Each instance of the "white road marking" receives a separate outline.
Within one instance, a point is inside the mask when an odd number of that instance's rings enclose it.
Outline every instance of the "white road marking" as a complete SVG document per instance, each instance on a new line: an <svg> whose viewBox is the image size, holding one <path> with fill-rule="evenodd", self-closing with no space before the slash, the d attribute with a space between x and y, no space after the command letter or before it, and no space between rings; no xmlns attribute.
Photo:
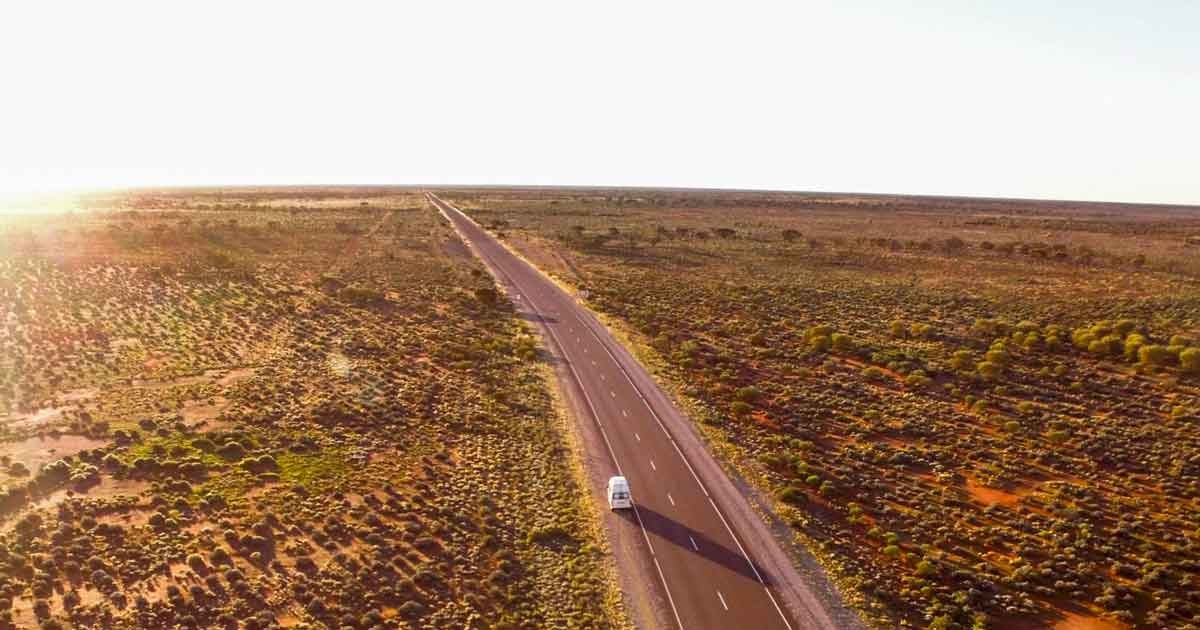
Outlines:
<svg viewBox="0 0 1200 630"><path fill-rule="evenodd" d="M597 365L595 360L592 360L591 363L594 367L595 366Z"/></svg>
<svg viewBox="0 0 1200 630"><path fill-rule="evenodd" d="M615 392L610 390L610 393L613 398L615 398L616 397Z"/></svg>
<svg viewBox="0 0 1200 630"><path fill-rule="evenodd" d="M626 410L622 410L622 413L624 417L628 417L628 411Z"/></svg>
<svg viewBox="0 0 1200 630"><path fill-rule="evenodd" d="M652 469L652 470L656 471L657 470L653 460L650 460L650 465Z"/></svg>
<svg viewBox="0 0 1200 630"><path fill-rule="evenodd" d="M634 435L635 435L635 439L640 442L641 440L639 435L635 432Z"/></svg>
<svg viewBox="0 0 1200 630"><path fill-rule="evenodd" d="M788 630L793 630L792 627L788 621L781 608L770 591L768 587L764 586L764 590L766 591L767 595L771 601L778 613L783 620Z"/></svg>
<svg viewBox="0 0 1200 630"><path fill-rule="evenodd" d="M710 502L725 528L732 538L759 581L764 587L775 608L789 630L792 628L759 572L722 513L713 500L705 485L699 478L691 464L684 455L657 413L641 391L628 372L592 326L584 322L588 329L621 371L671 442L679 456L684 462L694 479Z"/></svg>
<svg viewBox="0 0 1200 630"><path fill-rule="evenodd" d="M606 380L606 378L604 374L602 373L601 372L600 377L602 380Z"/></svg>
<svg viewBox="0 0 1200 630"><path fill-rule="evenodd" d="M672 506L675 506L676 504L673 498L670 493L667 493L667 497L670 502Z"/></svg>
<svg viewBox="0 0 1200 630"><path fill-rule="evenodd" d="M699 551L699 549L697 544L693 537L689 536L689 540L695 551Z"/></svg>
<svg viewBox="0 0 1200 630"><path fill-rule="evenodd" d="M656 412L640 389L633 381L629 373L603 341L592 326L584 322L584 324L621 371L671 442L705 495L709 497L713 507L761 583L762 578L748 556L739 539L729 526L723 515L712 500L706 487L701 481ZM682 630L683 625L669 588L635 503L633 509L651 553L678 626ZM582 382L572 363L567 362L568 367L580 386L585 399L600 430L618 473L621 473L621 468L610 441L599 420L599 416L590 398L582 387ZM444 202L430 194L445 217L453 223L457 232L459 226L449 215L447 211L452 211L463 220L475 227L479 227L475 221L450 204ZM476 252L496 275L503 275L510 285L516 286L510 275L481 250L473 246ZM764 588L786 626L791 630L790 624L769 589ZM556 344L562 347L551 327L546 327ZM530 298L530 305L535 313L539 310ZM718 593L723 606L728 610L722 596ZM476 245L463 235L471 246ZM674 499L668 494L669 499L674 506ZM582 352L589 353L588 348L584 347ZM640 441L640 436L635 433L635 438Z"/></svg>
<svg viewBox="0 0 1200 630"><path fill-rule="evenodd" d="M720 591L718 589L717 594L721 604L726 611L728 611L729 610L727 605Z"/></svg>

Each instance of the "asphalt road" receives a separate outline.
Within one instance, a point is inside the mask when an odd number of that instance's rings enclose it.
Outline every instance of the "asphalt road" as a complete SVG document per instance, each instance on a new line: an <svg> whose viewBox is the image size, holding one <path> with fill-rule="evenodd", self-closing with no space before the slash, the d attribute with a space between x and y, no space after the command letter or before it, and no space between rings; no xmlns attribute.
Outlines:
<svg viewBox="0 0 1200 630"><path fill-rule="evenodd" d="M525 310L536 315L569 370L586 409L599 430L612 462L590 462L610 467L600 477L622 473L629 481L636 509L619 511L615 536L638 541L637 548L652 565L659 582L650 588L662 599L666 624L689 630L741 628L752 630L853 627L859 625L837 604L829 605L829 585L814 589L802 578L761 520L698 439L693 429L643 368L577 300L501 244L457 209L430 194L429 198Z"/></svg>

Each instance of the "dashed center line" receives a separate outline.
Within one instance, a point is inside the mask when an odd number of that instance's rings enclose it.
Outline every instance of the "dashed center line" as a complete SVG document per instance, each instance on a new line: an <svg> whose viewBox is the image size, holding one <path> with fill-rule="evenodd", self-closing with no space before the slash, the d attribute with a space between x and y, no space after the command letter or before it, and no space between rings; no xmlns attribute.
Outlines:
<svg viewBox="0 0 1200 630"><path fill-rule="evenodd" d="M718 597L723 608L727 611L729 610L729 609L720 591L718 589L717 593Z"/></svg>
<svg viewBox="0 0 1200 630"><path fill-rule="evenodd" d="M613 398L617 397L616 396L615 391L610 390L610 393Z"/></svg>
<svg viewBox="0 0 1200 630"><path fill-rule="evenodd" d="M699 551L698 545L697 544L693 537L689 536L689 540L692 546L695 551Z"/></svg>
<svg viewBox="0 0 1200 630"><path fill-rule="evenodd" d="M628 411L626 410L622 410L622 413L624 417L628 417Z"/></svg>
<svg viewBox="0 0 1200 630"><path fill-rule="evenodd" d="M670 502L672 506L675 506L676 504L673 498L670 493L667 493L667 497Z"/></svg>
<svg viewBox="0 0 1200 630"><path fill-rule="evenodd" d="M650 460L650 467L655 471L657 470L653 460Z"/></svg>
<svg viewBox="0 0 1200 630"><path fill-rule="evenodd" d="M639 435L635 431L634 435L636 440L640 442L641 440Z"/></svg>

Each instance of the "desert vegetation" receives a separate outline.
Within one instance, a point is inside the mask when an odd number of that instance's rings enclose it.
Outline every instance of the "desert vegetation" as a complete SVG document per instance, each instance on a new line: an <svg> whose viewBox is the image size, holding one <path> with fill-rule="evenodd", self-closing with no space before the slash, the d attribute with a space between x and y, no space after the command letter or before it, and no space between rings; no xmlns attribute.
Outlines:
<svg viewBox="0 0 1200 630"><path fill-rule="evenodd" d="M768 499L776 514L836 575L840 584L880 627L979 628L1179 628L1200 627L1200 260L1200 208L905 197L624 190L475 190L448 191L445 195L546 271L581 291L591 306L627 332L639 352L696 418L715 449Z"/></svg>
<svg viewBox="0 0 1200 630"><path fill-rule="evenodd" d="M591 509L582 499L533 337L441 218L411 191L367 188L140 191L87 196L71 212L0 218L0 627L226 628L437 628L618 627L625 625Z"/></svg>

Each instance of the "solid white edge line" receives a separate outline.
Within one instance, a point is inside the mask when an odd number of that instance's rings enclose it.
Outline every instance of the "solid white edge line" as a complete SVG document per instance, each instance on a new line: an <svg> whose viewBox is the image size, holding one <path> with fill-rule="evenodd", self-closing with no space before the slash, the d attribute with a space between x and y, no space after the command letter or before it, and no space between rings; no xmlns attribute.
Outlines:
<svg viewBox="0 0 1200 630"><path fill-rule="evenodd" d="M750 558L740 540L731 527L702 482L666 428L661 419L629 375L625 368L592 327L588 325L589 330L616 364L664 432L668 435L673 446L710 502L725 528L737 546L758 580L763 585L766 592L786 626L791 630L790 623L770 591L754 563Z"/></svg>
<svg viewBox="0 0 1200 630"><path fill-rule="evenodd" d="M783 612L781 608L768 587L764 585L764 590L780 616L784 622L788 630L793 630L792 627Z"/></svg>
<svg viewBox="0 0 1200 630"><path fill-rule="evenodd" d="M621 371L662 429L667 435L675 449L710 502L725 528L737 546L758 580L763 586L784 623L790 630L791 626L783 612L774 598L754 563L750 558L738 537L734 532L704 485L680 449L657 413L638 387L624 367L589 322L585 321L589 330Z"/></svg>
<svg viewBox="0 0 1200 630"><path fill-rule="evenodd" d="M680 630L683 630L683 625L677 609L668 588L667 591L667 597ZM665 588L666 588L666 582L660 565L657 558L654 558L654 562Z"/></svg>

